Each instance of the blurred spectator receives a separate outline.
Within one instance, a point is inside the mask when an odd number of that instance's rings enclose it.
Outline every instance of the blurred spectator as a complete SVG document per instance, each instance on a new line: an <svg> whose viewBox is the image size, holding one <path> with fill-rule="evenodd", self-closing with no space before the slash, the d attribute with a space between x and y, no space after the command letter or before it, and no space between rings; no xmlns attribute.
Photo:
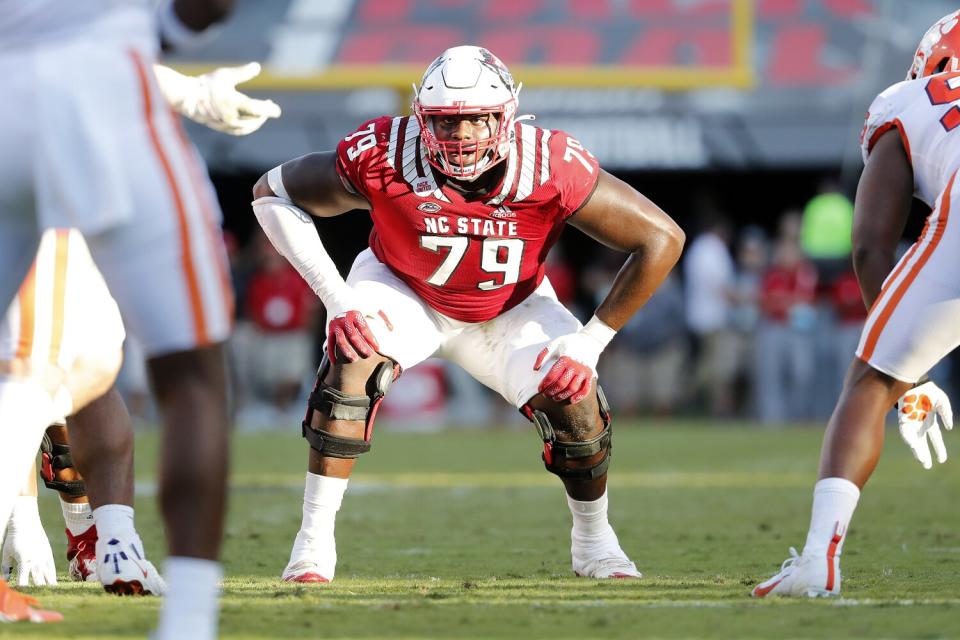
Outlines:
<svg viewBox="0 0 960 640"><path fill-rule="evenodd" d="M686 290L686 315L687 325L693 337L694 372L692 390L696 395L705 394L710 415L730 415L733 410L733 383L736 372L736 340L730 328L731 299L735 285L735 267L727 245L730 235L729 222L719 214L711 213L703 217L703 230L691 243L683 263L683 271Z"/></svg>
<svg viewBox="0 0 960 640"><path fill-rule="evenodd" d="M811 415L811 400L815 368L814 333L816 322L816 313L813 307L817 283L817 272L811 262L804 257L799 244L790 233L792 227L788 222L784 238L778 238L772 265L762 278L760 296L761 321L756 343L756 361L755 394L760 420L769 423L781 423L786 421L807 418Z"/></svg>
<svg viewBox="0 0 960 640"><path fill-rule="evenodd" d="M753 413L755 406L752 395L752 387L755 374L755 340L759 325L760 313L759 303L761 282L769 261L769 249L766 234L760 227L748 226L741 231L738 240L736 258L736 276L731 298L731 326L736 343L735 355L736 405L738 413Z"/></svg>
<svg viewBox="0 0 960 640"><path fill-rule="evenodd" d="M835 181L829 180L821 184L818 194L809 200L803 209L801 235L801 245L805 254L813 260L834 260L847 258L851 251L853 215L853 205L849 198L841 192Z"/></svg>
<svg viewBox="0 0 960 640"><path fill-rule="evenodd" d="M832 286L836 278L843 277L850 267L853 217L853 205L849 198L843 194L835 180L826 180L820 185L819 193L808 201L803 210L800 238L802 248L805 255L812 260L817 269L822 285L828 288Z"/></svg>
<svg viewBox="0 0 960 640"><path fill-rule="evenodd" d="M284 258L277 253L261 233L253 240L257 266L250 275L246 291L246 316L248 320L249 339L243 341L246 353L244 377L251 394L267 401L279 417L285 412L300 413L301 407L297 401L304 383L309 377L314 366L312 325L315 321L316 298L310 288Z"/></svg>
<svg viewBox="0 0 960 640"><path fill-rule="evenodd" d="M640 412L652 412L659 416L671 415L679 404L684 387L683 373L686 356L686 333L681 320L684 316L684 297L678 276L672 272L646 304L630 320L617 335L605 352L599 366L605 394L618 412L629 414Z"/></svg>
<svg viewBox="0 0 960 640"><path fill-rule="evenodd" d="M829 363L827 375L831 377L833 390L830 405L834 405L842 386L843 378L855 354L867 313L855 272L851 268L836 277L830 290L830 298L835 318L835 325L831 328L833 362Z"/></svg>

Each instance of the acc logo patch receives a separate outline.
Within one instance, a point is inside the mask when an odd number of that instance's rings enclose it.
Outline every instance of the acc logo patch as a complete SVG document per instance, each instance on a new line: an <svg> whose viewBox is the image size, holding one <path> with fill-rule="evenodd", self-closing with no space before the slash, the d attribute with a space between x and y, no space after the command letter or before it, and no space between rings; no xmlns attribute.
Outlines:
<svg viewBox="0 0 960 640"><path fill-rule="evenodd" d="M424 202L418 205L417 209L423 212L430 214L436 213L441 210L441 206L437 203L427 201L429 202Z"/></svg>

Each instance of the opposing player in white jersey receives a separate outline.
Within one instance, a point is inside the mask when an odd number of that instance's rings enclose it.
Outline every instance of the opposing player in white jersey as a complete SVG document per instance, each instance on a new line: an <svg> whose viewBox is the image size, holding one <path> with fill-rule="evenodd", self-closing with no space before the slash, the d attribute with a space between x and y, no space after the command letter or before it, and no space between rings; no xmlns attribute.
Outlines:
<svg viewBox="0 0 960 640"><path fill-rule="evenodd" d="M919 45L907 79L883 91L870 106L861 140L866 165L857 190L853 236L854 264L864 300L870 310L856 354L825 435L808 536L801 555L794 550L776 575L755 587L752 595L835 596L841 588L840 558L845 536L861 490L877 465L884 439L884 416L896 402L900 433L924 468L933 466L928 439L941 463L947 458L938 419L951 429L953 415L947 395L924 377L931 367L960 344L960 224L960 181L955 180L960 163L960 12L953 12L932 26ZM894 268L894 253L915 196L933 208L920 237Z"/></svg>
<svg viewBox="0 0 960 640"><path fill-rule="evenodd" d="M171 587L161 612L157 638L210 638L216 635L217 590L221 571L218 561L224 513L227 446L226 386L222 344L231 330L232 302L216 202L198 154L186 139L154 80L152 66L157 49L157 25L164 45L179 46L203 37L203 30L224 16L232 3L227 0L168 0L156 15L147 1L92 0L84 3L48 0L27 3L0 0L0 71L6 79L0 141L0 304L8 304L28 269L43 228L58 227L80 229L130 328L144 344L164 425L160 486L170 552L165 572ZM0 379L0 433L6 454L18 461L2 472L0 487L21 483L44 428L58 415L73 413L108 387L116 371L100 367L68 372L49 362L39 371L11 370ZM0 496L0 519L5 520L9 505L5 494ZM232 114L239 119L267 117L238 111ZM206 88L188 83L185 90L203 92Z"/></svg>
<svg viewBox="0 0 960 640"><path fill-rule="evenodd" d="M76 231L49 229L42 237L36 260L0 326L0 362L36 365L43 362L54 362L68 372L75 360L109 354L120 359L125 334L119 311L91 257L82 236ZM132 503L132 431L120 412L126 413L116 391L111 390L81 409L72 423L78 431L82 445L78 450L85 462L94 455L100 456L104 464L85 464L94 487L97 507L88 526L95 531L94 521L102 535L89 541L97 550L88 556L101 560L90 577L101 582L108 591L121 594L162 593L164 585L157 571L145 556L142 543L134 527ZM19 585L27 584L30 576L22 566L30 560L21 556L35 549L34 545L45 542L43 530L30 529L29 523L40 520L28 509L36 507L36 499L19 498L8 528L9 539L4 540L4 566L9 570L17 561ZM50 447L53 457L45 455L45 466L69 459L70 451Z"/></svg>
<svg viewBox="0 0 960 640"><path fill-rule="evenodd" d="M254 187L254 212L272 242L294 265L328 307L327 355L310 398L302 433L311 446L302 524L282 579L297 582L326 582L333 579L336 565L335 518L357 457L369 450L378 405L396 374L434 355L452 360L524 413L535 424L542 441L544 467L561 478L572 518L571 565L578 575L604 579L641 577L608 522L607 477L611 446L611 413L597 385L596 364L604 347L665 278L683 250L684 234L668 215L628 185L603 171L594 157L569 133L532 126L516 116L519 88L502 62L483 47L461 46L445 50L426 70L413 102L414 116L378 117L344 138L335 151L309 154L269 171ZM560 304L544 272L545 257L567 223L611 247L630 253L595 316L584 326ZM325 218L354 209L369 209L374 225L369 249L358 255L346 283L330 261L307 213Z"/></svg>

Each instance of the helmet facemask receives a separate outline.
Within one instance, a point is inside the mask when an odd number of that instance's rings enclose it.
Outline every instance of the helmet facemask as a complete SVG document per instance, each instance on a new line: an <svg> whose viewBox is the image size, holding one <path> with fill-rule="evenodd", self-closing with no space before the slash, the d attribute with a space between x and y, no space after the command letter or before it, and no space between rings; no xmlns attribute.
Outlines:
<svg viewBox="0 0 960 640"><path fill-rule="evenodd" d="M508 104L491 107L465 107L443 108L415 106L415 113L420 124L422 141L427 150L428 161L444 174L461 180L472 180L505 159L509 152L512 132L513 116L516 110L515 100ZM490 136L486 138L463 140L439 140L436 134L436 121L444 116L484 115L489 118L492 114ZM474 153L473 163L466 165L462 164L463 155Z"/></svg>

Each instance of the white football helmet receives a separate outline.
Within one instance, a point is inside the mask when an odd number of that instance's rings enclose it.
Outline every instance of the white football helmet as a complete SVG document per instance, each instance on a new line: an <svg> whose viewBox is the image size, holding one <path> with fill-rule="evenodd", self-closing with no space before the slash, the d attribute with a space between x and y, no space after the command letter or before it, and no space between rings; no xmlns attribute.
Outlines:
<svg viewBox="0 0 960 640"><path fill-rule="evenodd" d="M503 63L485 48L474 46L457 46L445 51L428 66L419 87L414 86L413 111L420 125L421 139L426 148L429 162L442 173L458 179L469 180L474 179L506 158L514 135L514 125L520 86L515 86L511 74ZM439 141L435 134L433 117L471 114L495 114L498 126L488 139L477 141ZM450 161L451 154L461 155L474 153L474 163L466 166Z"/></svg>
<svg viewBox="0 0 960 640"><path fill-rule="evenodd" d="M928 76L936 73L956 71L960 70L960 31L957 27L960 16L960 9L945 16L927 30L920 42L914 56L913 62L907 76L907 80Z"/></svg>

